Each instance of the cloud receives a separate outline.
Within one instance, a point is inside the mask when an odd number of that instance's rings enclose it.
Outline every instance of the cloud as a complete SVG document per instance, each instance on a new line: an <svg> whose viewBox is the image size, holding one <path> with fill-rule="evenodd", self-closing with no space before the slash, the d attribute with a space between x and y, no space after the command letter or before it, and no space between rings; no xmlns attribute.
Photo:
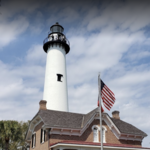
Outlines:
<svg viewBox="0 0 150 150"><path fill-rule="evenodd" d="M1 91L0 96L0 100L1 98L0 105L4 107L0 110L1 114L5 112L7 112L5 114L0 117L1 120L4 119L27 120L31 119L33 115L37 112L39 105L38 107L38 103L42 98L44 79L45 67L45 63L43 67L43 64L45 60L44 55L43 55L44 60L40 61L41 58L38 56L41 55L42 57L42 53L40 53L40 50L44 52L41 45L33 45L28 51L26 57L23 58L24 63L17 66L13 64L5 64L5 63L1 61L0 64L1 71L0 78L0 83L1 81L0 88ZM31 54L29 58L29 53ZM33 64L33 60L35 61ZM30 109L30 113L28 113L29 111Z"/></svg>
<svg viewBox="0 0 150 150"><path fill-rule="evenodd" d="M22 33L28 28L29 24L26 18L26 17L19 15L19 16L14 19L15 20L9 21L3 21L0 25L0 34L3 36L0 36L0 42L1 48L5 46L17 38L18 35Z"/></svg>
<svg viewBox="0 0 150 150"><path fill-rule="evenodd" d="M88 79L90 81L94 74L99 71L103 72L104 71L111 68L117 64L121 59L124 53L127 52L131 45L138 42L142 43L143 41L142 37L144 38L143 34L139 32L140 33L136 33L129 35L128 32L123 32L121 33L117 31L112 31L108 33L104 31L101 31L103 32L93 34L90 36L79 36L75 34L71 37L69 38L71 45L71 47L70 54L67 55L68 67L69 72L71 72L70 76L73 74L77 77L68 82L71 84L79 84L82 82L87 82ZM79 67L83 69L80 70ZM73 75L72 78L74 78Z"/></svg>
<svg viewBox="0 0 150 150"><path fill-rule="evenodd" d="M42 47L44 46L42 45L32 45L32 46L27 52L26 59L25 57L26 61L26 62L33 63L34 64L38 64L36 63L40 64L44 64L45 66L46 60L46 56L47 56Z"/></svg>
<svg viewBox="0 0 150 150"><path fill-rule="evenodd" d="M145 26L150 25L149 16L150 11L149 6L150 8L150 2L148 1L137 1L136 3L133 1L123 1L125 2L119 1L113 1L107 4L108 0L105 4L105 1L102 6L102 10L100 11L100 15L96 15L91 18L90 17L90 21L87 26L89 31L93 30L98 29L101 27L109 26L113 26L115 30L117 28L118 28L122 30L126 30L127 28L130 32L134 32L139 30L145 27ZM97 10L95 9L97 14L99 10ZM92 13L93 15L93 10Z"/></svg>

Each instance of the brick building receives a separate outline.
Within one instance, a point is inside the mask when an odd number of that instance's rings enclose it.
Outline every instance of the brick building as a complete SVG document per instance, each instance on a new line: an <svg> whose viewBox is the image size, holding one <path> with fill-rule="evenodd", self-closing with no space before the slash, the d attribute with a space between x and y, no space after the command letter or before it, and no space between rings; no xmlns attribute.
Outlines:
<svg viewBox="0 0 150 150"><path fill-rule="evenodd" d="M44 93L43 100L40 101L40 108L37 114L33 118L30 123L26 136L26 141L28 144L28 150L86 150L96 150L100 149L100 129L99 112L97 108L86 114L72 113L68 111L67 81L66 70L66 66L65 55L69 52L70 48L70 44L66 37L63 33L64 28L57 23L50 28L51 32L48 33L48 37L44 40L43 45L43 49L47 54L47 58L45 78ZM132 125L121 120L118 111L114 111L111 118L107 113L102 113L102 131L104 147L104 150L114 149L123 150L128 150L147 149L141 147L142 139L147 136L144 132L138 129Z"/></svg>
<svg viewBox="0 0 150 150"><path fill-rule="evenodd" d="M90 150L88 149L96 150L100 148L100 131L99 116L98 107L87 114L82 114L59 111L51 110L46 109L46 101L42 100L40 103L40 108L38 112L31 121L28 131L26 135L26 140L30 146L30 150L34 149L35 150ZM104 145L104 149L130 149L134 150L139 149L147 149L141 147L142 139L147 136L144 132L132 125L128 123L121 120L119 116L119 111L114 111L111 118L107 113L102 113L103 140Z"/></svg>

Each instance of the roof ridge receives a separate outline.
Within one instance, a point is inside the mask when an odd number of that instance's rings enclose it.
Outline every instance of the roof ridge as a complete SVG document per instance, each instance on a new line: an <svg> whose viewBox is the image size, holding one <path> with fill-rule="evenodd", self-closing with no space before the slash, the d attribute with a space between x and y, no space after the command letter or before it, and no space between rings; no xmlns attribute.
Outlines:
<svg viewBox="0 0 150 150"><path fill-rule="evenodd" d="M83 115L87 115L82 113L69 112L62 111L54 110L47 109L45 110L40 110L43 111L49 111L58 112L67 113L76 114Z"/></svg>

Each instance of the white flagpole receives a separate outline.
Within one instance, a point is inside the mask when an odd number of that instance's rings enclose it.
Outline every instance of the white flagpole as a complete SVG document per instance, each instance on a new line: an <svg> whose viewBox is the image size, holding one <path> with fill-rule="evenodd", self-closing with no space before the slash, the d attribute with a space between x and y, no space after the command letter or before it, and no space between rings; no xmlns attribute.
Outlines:
<svg viewBox="0 0 150 150"><path fill-rule="evenodd" d="M100 74L99 72L98 79L98 84L99 88L98 86L99 96L99 114L100 118L99 116L100 122L100 130L101 144L101 150L103 150L103 138L102 125L102 120L101 107L101 83Z"/></svg>

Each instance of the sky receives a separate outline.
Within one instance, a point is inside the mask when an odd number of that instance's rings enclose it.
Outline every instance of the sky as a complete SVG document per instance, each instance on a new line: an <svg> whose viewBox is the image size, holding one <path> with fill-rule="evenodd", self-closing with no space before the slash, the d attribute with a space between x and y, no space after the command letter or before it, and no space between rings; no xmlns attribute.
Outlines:
<svg viewBox="0 0 150 150"><path fill-rule="evenodd" d="M40 0L28 0L24 1L16 0L1 0L0 13L0 101L0 120L21 120L26 121L32 119L39 109L39 101L43 99L43 91L45 74L46 58L46 54L43 49L43 41L47 36L51 26L57 22L64 27L64 32L70 43L70 51L66 56L68 89L69 109L70 112L87 113L97 107L98 87L98 73L100 72L102 80L115 93L116 101L112 109L109 111L105 108L105 112L112 116L111 113L115 110L120 111L120 118L125 121L135 126L149 135L143 141L142 146L146 147L150 147L150 63L150 1L142 0L143 1L135 0L130 1L122 0L107 0L103 1L99 0L90 0L86 1L82 0L71 1L67 0Z"/></svg>

